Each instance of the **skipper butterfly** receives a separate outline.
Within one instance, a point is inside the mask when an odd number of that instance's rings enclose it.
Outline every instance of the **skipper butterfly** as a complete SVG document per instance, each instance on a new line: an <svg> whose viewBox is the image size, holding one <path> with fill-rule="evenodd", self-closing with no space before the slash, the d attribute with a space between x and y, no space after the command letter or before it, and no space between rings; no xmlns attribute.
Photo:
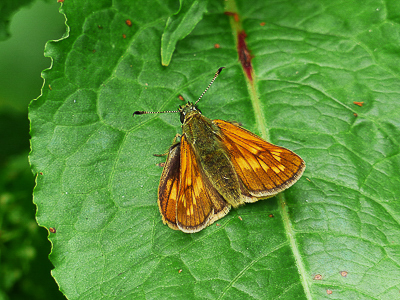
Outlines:
<svg viewBox="0 0 400 300"><path fill-rule="evenodd" d="M300 157L288 149L274 145L264 140L247 130L233 123L221 120L211 120L204 116L196 105L210 87L223 68L219 68L211 82L196 102L180 106L178 111L166 111L161 113L174 112L179 112L182 125L182 134L179 142L175 142L170 148L161 178L158 190L158 205L164 223L173 229L189 233L198 232L226 215L232 207L236 208L241 205L272 197L293 185L301 176L305 168L305 163ZM136 111L132 114L159 113L155 112Z"/></svg>

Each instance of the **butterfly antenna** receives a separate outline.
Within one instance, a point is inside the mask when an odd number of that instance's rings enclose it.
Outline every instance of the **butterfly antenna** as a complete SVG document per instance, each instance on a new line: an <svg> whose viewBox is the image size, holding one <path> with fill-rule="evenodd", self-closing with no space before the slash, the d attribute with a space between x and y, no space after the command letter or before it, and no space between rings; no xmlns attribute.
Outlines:
<svg viewBox="0 0 400 300"><path fill-rule="evenodd" d="M133 117L135 115L147 114L151 114L166 113L177 113L180 111L164 111L158 112L142 111L136 111L133 113Z"/></svg>
<svg viewBox="0 0 400 300"><path fill-rule="evenodd" d="M196 105L203 96L208 90L218 76L225 67L220 67L216 73L215 74L213 78L208 86L205 90L200 96L197 101L196 101L194 105Z"/></svg>
<svg viewBox="0 0 400 300"><path fill-rule="evenodd" d="M220 67L216 73L215 74L213 78L208 86L195 103L195 106L207 91L210 87L221 72L225 67ZM180 111L163 111L159 112L143 111L136 111L133 113L133 117L134 115L149 114L167 113L177 113Z"/></svg>

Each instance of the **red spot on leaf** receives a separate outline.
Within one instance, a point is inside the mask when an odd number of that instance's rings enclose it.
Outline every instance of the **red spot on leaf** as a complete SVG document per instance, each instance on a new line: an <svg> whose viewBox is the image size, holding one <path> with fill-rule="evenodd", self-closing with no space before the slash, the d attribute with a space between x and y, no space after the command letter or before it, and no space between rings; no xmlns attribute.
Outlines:
<svg viewBox="0 0 400 300"><path fill-rule="evenodd" d="M347 277L348 273L347 271L341 271L340 273L342 277Z"/></svg>
<svg viewBox="0 0 400 300"><path fill-rule="evenodd" d="M238 51L239 59L246 74L250 81L252 78L251 72L252 70L251 60L253 57L250 53L249 48L248 50L247 45L245 39L247 36L245 32L246 31L241 31L238 35Z"/></svg>
<svg viewBox="0 0 400 300"><path fill-rule="evenodd" d="M364 102L359 102L355 101L353 102L356 106L357 105L361 107L363 106Z"/></svg>
<svg viewBox="0 0 400 300"><path fill-rule="evenodd" d="M56 233L56 229L54 227L50 227L49 230L51 233Z"/></svg>
<svg viewBox="0 0 400 300"><path fill-rule="evenodd" d="M260 25L261 26L265 26L266 23L265 22L261 22Z"/></svg>
<svg viewBox="0 0 400 300"><path fill-rule="evenodd" d="M218 49L219 47L220 49L220 46L217 42L214 46L214 48Z"/></svg>
<svg viewBox="0 0 400 300"><path fill-rule="evenodd" d="M132 21L129 19L128 18L125 22L127 26L128 25L130 28L132 25Z"/></svg>
<svg viewBox="0 0 400 300"><path fill-rule="evenodd" d="M240 20L240 19L238 14L234 12L225 12L225 15L232 16L234 17L235 22L239 22Z"/></svg>

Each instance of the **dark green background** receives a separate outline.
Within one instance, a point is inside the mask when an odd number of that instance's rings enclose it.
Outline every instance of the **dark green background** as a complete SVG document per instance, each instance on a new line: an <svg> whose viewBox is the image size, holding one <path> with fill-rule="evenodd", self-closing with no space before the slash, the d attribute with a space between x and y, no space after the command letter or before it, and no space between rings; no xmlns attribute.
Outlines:
<svg viewBox="0 0 400 300"><path fill-rule="evenodd" d="M34 178L28 163L29 143L29 124L27 116L27 107L30 101L39 96L43 81L40 75L42 70L49 67L51 62L50 58L45 58L43 54L45 44L48 40L61 38L65 31L64 18L58 11L60 4L55 1L38 1L31 3L27 1L2 1L0 8L0 35L3 39L0 43L0 192L0 299L65 299L58 287L50 272L53 267L48 258L50 251L50 243L47 239L47 230L37 225L35 218L35 207L32 203L32 190L34 186Z"/></svg>

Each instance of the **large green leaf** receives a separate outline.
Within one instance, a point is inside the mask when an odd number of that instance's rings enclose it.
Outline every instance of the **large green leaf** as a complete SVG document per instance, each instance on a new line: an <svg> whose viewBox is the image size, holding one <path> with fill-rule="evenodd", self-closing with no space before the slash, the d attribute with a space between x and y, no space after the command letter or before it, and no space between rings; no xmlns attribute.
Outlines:
<svg viewBox="0 0 400 300"><path fill-rule="evenodd" d="M54 59L53 69L44 71L45 83L42 96L30 105L32 145L31 163L38 180L34 194L39 224L57 229L49 236L54 248L50 257L55 267L53 274L68 299L167 299L233 299L395 299L399 294L400 193L399 158L400 133L398 5L396 1L377 2L307 1L252 1L211 1L203 18L189 35L178 43L169 67L161 67L161 37L167 21L176 11L177 2L104 1L65 1L63 8L70 30L69 38L47 44L46 54ZM178 95L193 102L201 93L219 66L226 68L199 104L206 117L238 121L246 128L279 145L287 147L302 156L308 165L303 178L290 189L277 197L241 207L199 233L187 234L172 230L162 224L156 201L158 181L162 171L156 164L164 160L152 155L165 152L180 129L179 116L175 114L132 116L134 110L175 110L181 102ZM254 81L249 81L238 59L236 41L239 28L244 29L252 60ZM235 15L226 15L224 6ZM363 107L352 103L363 102Z"/></svg>

